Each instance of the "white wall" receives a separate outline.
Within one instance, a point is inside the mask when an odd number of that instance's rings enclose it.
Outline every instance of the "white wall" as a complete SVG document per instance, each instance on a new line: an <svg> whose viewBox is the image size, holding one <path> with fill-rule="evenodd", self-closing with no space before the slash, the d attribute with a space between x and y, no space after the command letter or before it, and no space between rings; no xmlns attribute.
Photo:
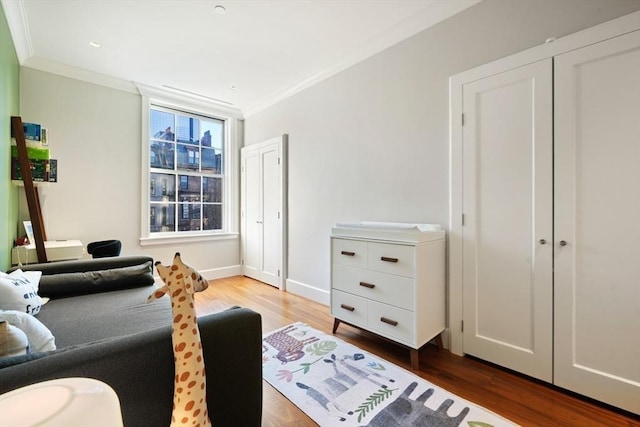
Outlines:
<svg viewBox="0 0 640 427"><path fill-rule="evenodd" d="M283 133L289 133L289 221L288 290L327 303L329 284L329 235L331 226L337 221L381 220L440 223L449 226L448 79L452 75L476 66L543 43L550 37L561 37L640 9L640 0L485 0L477 5L278 104L247 118L245 122L245 145L250 145Z"/></svg>
<svg viewBox="0 0 640 427"><path fill-rule="evenodd" d="M141 148L141 95L97 85L28 68L21 67L21 113L23 121L40 123L49 130L51 155L58 160L58 183L40 189L47 236L49 240L64 239L78 239L85 243L107 239L120 239L123 246L122 255L147 254L164 263L171 263L175 251L181 251L183 259L208 277L235 274L239 271L239 246L238 239L201 243L185 243L174 245L140 247L140 208ZM21 205L21 218L29 217L24 196Z"/></svg>

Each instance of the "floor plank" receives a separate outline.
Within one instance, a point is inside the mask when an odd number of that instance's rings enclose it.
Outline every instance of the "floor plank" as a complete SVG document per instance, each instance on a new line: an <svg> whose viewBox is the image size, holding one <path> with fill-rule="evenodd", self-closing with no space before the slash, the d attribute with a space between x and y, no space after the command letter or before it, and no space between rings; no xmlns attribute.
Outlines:
<svg viewBox="0 0 640 427"><path fill-rule="evenodd" d="M420 369L413 372L428 381L505 417L523 426L605 426L609 427L626 426L640 426L640 418L558 388L473 358L456 356L446 350L438 350L434 345L429 345L420 352ZM245 277L238 276L211 281L208 289L196 295L196 310L199 315L220 311L236 305L252 309L262 315L263 332L268 332L297 321L303 322L330 335L334 319L330 315L328 307ZM263 427L296 427L317 426L311 419L267 383L264 382ZM338 337L410 371L409 351L401 347L367 332L342 324L335 333Z"/></svg>

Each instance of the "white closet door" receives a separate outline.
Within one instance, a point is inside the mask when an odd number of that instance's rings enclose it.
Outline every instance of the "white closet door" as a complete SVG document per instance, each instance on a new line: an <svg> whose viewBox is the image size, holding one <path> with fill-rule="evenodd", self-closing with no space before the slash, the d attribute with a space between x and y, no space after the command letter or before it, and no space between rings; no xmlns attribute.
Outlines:
<svg viewBox="0 0 640 427"><path fill-rule="evenodd" d="M285 160L284 147L286 135L262 143L246 147L241 150L242 164L241 184L242 222L241 230L243 274L282 289L284 282L285 256L284 246L285 232L285 189L286 183L284 171Z"/></svg>
<svg viewBox="0 0 640 427"><path fill-rule="evenodd" d="M243 274L258 280L262 280L261 273L263 240L261 219L262 215L261 175L262 175L260 164L260 149L246 150L242 149L242 183L241 187L243 207L242 208L242 227L241 232L242 236Z"/></svg>
<svg viewBox="0 0 640 427"><path fill-rule="evenodd" d="M552 380L552 88L552 69L551 58L466 84L463 88L463 201L464 225L462 229L463 249L463 317L464 321L463 352L546 381Z"/></svg>
<svg viewBox="0 0 640 427"><path fill-rule="evenodd" d="M555 242L556 248L555 271L555 340L554 381L557 385L636 413L640 413L640 31L632 33L558 56L555 65Z"/></svg>
<svg viewBox="0 0 640 427"><path fill-rule="evenodd" d="M280 144L271 144L260 151L262 174L262 200L263 204L262 227L263 246L262 263L262 281L281 288L281 286L282 240L281 201L282 196L281 188Z"/></svg>

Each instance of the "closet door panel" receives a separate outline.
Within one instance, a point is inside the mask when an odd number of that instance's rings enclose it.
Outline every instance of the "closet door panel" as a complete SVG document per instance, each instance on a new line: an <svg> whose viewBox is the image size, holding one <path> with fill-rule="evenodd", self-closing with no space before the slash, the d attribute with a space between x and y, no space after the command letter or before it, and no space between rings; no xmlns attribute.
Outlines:
<svg viewBox="0 0 640 427"><path fill-rule="evenodd" d="M263 229L260 221L262 216L261 171L260 162L261 164L260 150L246 150L243 152L244 156L242 163L243 173L242 194L244 210L243 227L243 274L257 280L261 280L263 236Z"/></svg>
<svg viewBox="0 0 640 427"><path fill-rule="evenodd" d="M261 151L262 175L262 189L263 213L262 217L263 239L262 269L263 281L277 286L279 279L282 253L281 246L282 242L281 231L280 205L281 203L280 175L281 169L279 163L279 146L273 145Z"/></svg>
<svg viewBox="0 0 640 427"><path fill-rule="evenodd" d="M558 56L555 63L555 291L554 384L636 413L640 413L640 32L635 32Z"/></svg>
<svg viewBox="0 0 640 427"><path fill-rule="evenodd" d="M465 220L463 231L463 284L464 352L546 381L551 381L552 371L552 166L552 61L548 59L488 77L465 85L463 89L463 209Z"/></svg>

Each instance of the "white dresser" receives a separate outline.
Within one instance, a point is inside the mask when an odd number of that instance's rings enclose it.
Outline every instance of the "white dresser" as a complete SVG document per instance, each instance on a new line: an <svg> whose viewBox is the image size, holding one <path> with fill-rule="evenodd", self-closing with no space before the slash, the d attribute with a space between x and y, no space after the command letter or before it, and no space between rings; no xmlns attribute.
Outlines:
<svg viewBox="0 0 640 427"><path fill-rule="evenodd" d="M338 225L332 229L331 242L331 313L335 318L333 333L342 322L367 330L410 348L412 369L417 369L419 365L418 350L434 337L441 347L440 333L445 329L445 234L438 226L420 225L368 223Z"/></svg>

